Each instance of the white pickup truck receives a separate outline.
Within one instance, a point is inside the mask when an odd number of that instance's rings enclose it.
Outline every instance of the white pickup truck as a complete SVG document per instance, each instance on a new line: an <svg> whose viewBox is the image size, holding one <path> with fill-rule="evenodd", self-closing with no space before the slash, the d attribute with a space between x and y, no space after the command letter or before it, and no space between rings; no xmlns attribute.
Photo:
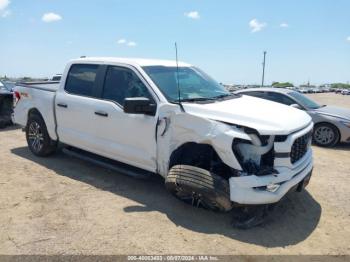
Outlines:
<svg viewBox="0 0 350 262"><path fill-rule="evenodd" d="M309 181L313 167L311 140L313 125L311 118L300 110L276 103L252 97L231 94L201 70L186 63L172 61L137 59L107 58L81 58L68 63L59 84L20 84L15 87L15 98L14 121L24 127L29 148L36 156L47 156L55 151L58 143L64 144L69 152L115 166L133 175L159 174L165 178L165 185L170 192L183 201L217 211L229 211L235 204L244 205L255 205L276 203L291 189L302 190Z"/></svg>

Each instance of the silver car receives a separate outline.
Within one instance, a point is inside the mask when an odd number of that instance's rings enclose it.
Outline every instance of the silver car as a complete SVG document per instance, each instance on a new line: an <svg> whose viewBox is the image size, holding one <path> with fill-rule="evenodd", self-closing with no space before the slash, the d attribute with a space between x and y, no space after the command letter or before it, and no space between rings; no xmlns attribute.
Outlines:
<svg viewBox="0 0 350 262"><path fill-rule="evenodd" d="M320 146L329 147L333 147L339 142L350 143L350 109L324 105L320 105L315 102L301 93L286 89L278 88L253 88L234 92L238 94L248 95L280 103L306 111L313 119L315 126L314 125L313 139L314 143Z"/></svg>

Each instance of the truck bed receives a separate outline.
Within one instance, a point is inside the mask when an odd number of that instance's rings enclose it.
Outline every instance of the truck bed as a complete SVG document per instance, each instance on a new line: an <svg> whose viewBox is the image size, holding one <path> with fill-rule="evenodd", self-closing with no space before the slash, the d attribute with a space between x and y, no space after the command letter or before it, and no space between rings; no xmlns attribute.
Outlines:
<svg viewBox="0 0 350 262"><path fill-rule="evenodd" d="M46 124L48 133L52 139L57 139L56 130L56 121L54 109L54 104L56 92L58 90L60 82L52 82L47 81L43 82L27 82L19 83L15 86L14 90L18 92L20 95L21 102L17 104L14 110L14 119L15 123L26 126L28 118L28 113L33 110L37 110L42 116Z"/></svg>
<svg viewBox="0 0 350 262"><path fill-rule="evenodd" d="M60 82L52 81L45 81L43 82L22 82L18 84L15 85L18 86L22 86L24 87L37 89L45 91L55 92L58 90Z"/></svg>

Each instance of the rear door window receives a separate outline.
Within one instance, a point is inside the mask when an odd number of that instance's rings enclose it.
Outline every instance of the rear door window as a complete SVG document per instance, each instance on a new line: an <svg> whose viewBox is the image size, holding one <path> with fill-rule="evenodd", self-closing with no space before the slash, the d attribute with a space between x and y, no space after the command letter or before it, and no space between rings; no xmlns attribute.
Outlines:
<svg viewBox="0 0 350 262"><path fill-rule="evenodd" d="M94 87L99 66L100 65L86 64L76 64L71 67L67 77L65 89L68 93L77 95L93 97L94 91Z"/></svg>

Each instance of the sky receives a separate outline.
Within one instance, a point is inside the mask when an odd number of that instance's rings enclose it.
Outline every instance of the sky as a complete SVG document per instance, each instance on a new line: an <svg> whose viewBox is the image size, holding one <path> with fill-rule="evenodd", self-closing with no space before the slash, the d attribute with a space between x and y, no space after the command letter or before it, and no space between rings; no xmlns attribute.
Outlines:
<svg viewBox="0 0 350 262"><path fill-rule="evenodd" d="M82 56L107 56L169 59L174 60L175 56L174 42L178 44L179 59L199 67L220 82L231 84L261 84L263 52L267 50L266 71L266 83L290 81L296 85L308 82L315 84L350 81L350 0L175 0L4 0L0 0L0 76L4 75L18 77L26 76L39 77L49 77L63 71L67 61Z"/></svg>

